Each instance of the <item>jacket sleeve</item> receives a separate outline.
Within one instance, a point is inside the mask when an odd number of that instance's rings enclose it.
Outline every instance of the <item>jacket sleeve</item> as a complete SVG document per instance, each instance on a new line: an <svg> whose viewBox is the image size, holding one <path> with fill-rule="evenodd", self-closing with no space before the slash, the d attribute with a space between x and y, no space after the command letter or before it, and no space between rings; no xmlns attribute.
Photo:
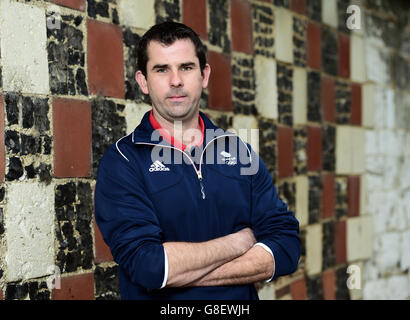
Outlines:
<svg viewBox="0 0 410 320"><path fill-rule="evenodd" d="M161 240L162 236L162 231L154 211L153 205L146 193L139 177L139 173L130 166L130 162L120 155L116 149L111 146L105 154L99 166L95 191L95 215L96 221L105 241L110 248L113 257L121 269L125 272L132 282L148 289L157 289L163 286L166 276L166 254Z"/></svg>
<svg viewBox="0 0 410 320"><path fill-rule="evenodd" d="M287 205L279 198L271 176L262 160L256 153L252 151L252 161L259 161L258 169L255 174L251 176L252 184L252 227L257 242L266 245L271 251L273 255L275 263L275 271L273 276L270 280L295 272L297 268L300 254L299 223L295 217L293 212L288 210Z"/></svg>

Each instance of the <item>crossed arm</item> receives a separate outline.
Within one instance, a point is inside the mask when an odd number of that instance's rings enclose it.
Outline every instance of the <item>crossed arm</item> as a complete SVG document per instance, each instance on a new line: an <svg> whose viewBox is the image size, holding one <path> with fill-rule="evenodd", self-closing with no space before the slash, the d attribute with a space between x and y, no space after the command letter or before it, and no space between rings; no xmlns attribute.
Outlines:
<svg viewBox="0 0 410 320"><path fill-rule="evenodd" d="M271 278L274 273L274 260L269 252L259 246L253 246L256 242L251 228L246 228L229 235L204 242L199 243L179 242L167 242L163 244L167 254L169 269L168 278L166 286L171 287L198 286L212 286L244 284L250 283Z"/></svg>

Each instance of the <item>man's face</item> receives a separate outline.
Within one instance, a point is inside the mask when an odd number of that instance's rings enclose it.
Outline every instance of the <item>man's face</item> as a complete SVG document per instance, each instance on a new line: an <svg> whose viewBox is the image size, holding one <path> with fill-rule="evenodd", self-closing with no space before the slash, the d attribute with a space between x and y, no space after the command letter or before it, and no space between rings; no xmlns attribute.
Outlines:
<svg viewBox="0 0 410 320"><path fill-rule="evenodd" d="M200 69L199 60L196 54L194 43L189 39L181 39L168 46L156 41L149 42L147 49L148 56L147 69L147 78L139 70L136 75L136 79L140 86L143 93L150 96L154 109L164 118L169 121L190 119L198 110L202 90L207 87L210 71L209 64L205 67L202 74Z"/></svg>

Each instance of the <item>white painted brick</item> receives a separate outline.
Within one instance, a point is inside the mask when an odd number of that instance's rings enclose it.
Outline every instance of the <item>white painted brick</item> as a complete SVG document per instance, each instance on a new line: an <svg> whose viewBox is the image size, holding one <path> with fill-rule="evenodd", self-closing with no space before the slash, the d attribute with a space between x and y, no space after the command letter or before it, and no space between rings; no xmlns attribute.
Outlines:
<svg viewBox="0 0 410 320"><path fill-rule="evenodd" d="M353 164L352 173L356 174L360 174L365 172L365 130L362 128L357 127L353 127L352 130L353 147L352 150Z"/></svg>
<svg viewBox="0 0 410 320"><path fill-rule="evenodd" d="M2 0L0 3L0 28L1 50L1 61L3 68L2 72L3 82L3 90L27 93L49 94L49 77L46 44L46 20L45 10L36 6Z"/></svg>
<svg viewBox="0 0 410 320"><path fill-rule="evenodd" d="M408 230L402 233L401 243L400 268L403 272L410 269L410 230Z"/></svg>
<svg viewBox="0 0 410 320"><path fill-rule="evenodd" d="M338 18L337 1L335 0L322 0L322 20L324 23L336 28L338 27Z"/></svg>
<svg viewBox="0 0 410 320"><path fill-rule="evenodd" d="M296 200L295 215L297 219L299 222L300 227L306 226L308 223L308 192L309 188L308 181L308 177L306 176L298 176L295 178L296 188Z"/></svg>
<svg viewBox="0 0 410 320"><path fill-rule="evenodd" d="M309 276L317 274L321 272L322 266L322 224L315 224L309 225L306 229L306 272Z"/></svg>
<svg viewBox="0 0 410 320"><path fill-rule="evenodd" d="M351 172L352 164L352 144L350 128L343 126L337 126L336 129L336 173L342 174Z"/></svg>
<svg viewBox="0 0 410 320"><path fill-rule="evenodd" d="M292 15L290 11L282 8L275 8L275 40L276 58L277 60L289 63L293 63L293 20Z"/></svg>
<svg viewBox="0 0 410 320"><path fill-rule="evenodd" d="M396 114L397 124L396 128L403 129L409 132L410 132L410 93L406 91L395 91L395 96Z"/></svg>
<svg viewBox="0 0 410 320"><path fill-rule="evenodd" d="M385 100L385 93L384 89L380 86L377 86L374 100L378 102L374 104L374 128L377 129L385 128L386 126L385 106L384 108Z"/></svg>
<svg viewBox="0 0 410 320"><path fill-rule="evenodd" d="M372 215L373 219L373 232L377 235L381 234L386 231L387 227L387 221L389 217L389 204L386 202L387 198L384 192L379 191L369 192L369 205L368 209Z"/></svg>
<svg viewBox="0 0 410 320"><path fill-rule="evenodd" d="M381 130L379 134L379 145L381 146L380 151L384 155L392 157L397 156L395 157L401 156L402 152L403 141L401 141L402 137L402 136L398 134L398 133L392 130Z"/></svg>
<svg viewBox="0 0 410 320"><path fill-rule="evenodd" d="M368 174L379 175L383 177L384 177L385 166L384 162L386 157L385 156L375 155L370 155L366 157L366 171Z"/></svg>
<svg viewBox="0 0 410 320"><path fill-rule="evenodd" d="M40 277L44 276L54 271L49 269L54 265L54 188L53 184L46 185L35 182L14 182L7 185L7 202L5 210L5 227L6 231L5 236L7 245L7 249L5 258L7 266L7 280L10 281Z"/></svg>
<svg viewBox="0 0 410 320"><path fill-rule="evenodd" d="M151 106L145 104L127 103L126 105L125 112L125 116L127 128L127 134L133 132L135 128L139 125L142 118L147 111L151 110Z"/></svg>
<svg viewBox="0 0 410 320"><path fill-rule="evenodd" d="M383 190L383 175L370 174L366 174L365 176L367 180L368 191L371 195L373 192Z"/></svg>
<svg viewBox="0 0 410 320"><path fill-rule="evenodd" d="M393 233L387 233L380 236L378 245L376 249L376 259L378 268L380 273L382 274L390 272L396 268L400 261L400 236L398 232Z"/></svg>
<svg viewBox="0 0 410 320"><path fill-rule="evenodd" d="M336 173L341 174L359 174L365 172L365 130L362 128L346 126L337 126L336 133Z"/></svg>
<svg viewBox="0 0 410 320"><path fill-rule="evenodd" d="M402 174L400 170L401 166L400 165L400 159L397 157L387 156L385 157L384 170L384 187L387 189L395 189L399 187L400 185L401 174Z"/></svg>
<svg viewBox="0 0 410 320"><path fill-rule="evenodd" d="M402 204L404 208L405 209L403 209L406 215L407 224L407 228L410 229L410 189L404 189L406 190L402 192Z"/></svg>
<svg viewBox="0 0 410 320"><path fill-rule="evenodd" d="M259 145L258 122L256 118L252 116L238 115L233 116L233 128L238 136L251 145L251 146L256 153L259 153Z"/></svg>
<svg viewBox="0 0 410 320"><path fill-rule="evenodd" d="M365 146L366 156L373 155L373 156L378 154L379 152L379 144L377 131L373 130L366 130L365 133Z"/></svg>
<svg viewBox="0 0 410 320"><path fill-rule="evenodd" d="M404 155L409 156L410 154L410 131L406 133L406 137L405 141L406 139L404 146L405 146L404 151L405 149ZM410 108L409 111L410 113Z"/></svg>
<svg viewBox="0 0 410 320"><path fill-rule="evenodd" d="M395 190L393 189L388 190L390 191L386 191L385 190L383 199L384 201L380 206L380 215L383 214L386 216L386 230L389 231L397 231L396 214L397 209L396 206L399 200L399 196Z"/></svg>
<svg viewBox="0 0 410 320"><path fill-rule="evenodd" d="M378 280L366 282L364 285L363 295L363 299L366 300L382 300L386 299L387 293L386 295L387 280L385 279L378 279Z"/></svg>
<svg viewBox="0 0 410 320"><path fill-rule="evenodd" d="M371 257L372 249L372 232L373 226L371 217L366 216L351 218L347 219L347 259L349 262L359 260L366 259Z"/></svg>
<svg viewBox="0 0 410 320"><path fill-rule="evenodd" d="M385 100L383 105L385 109L386 122L386 126L387 128L392 129L396 127L396 114L395 95L394 90L388 88L386 89L385 90Z"/></svg>
<svg viewBox="0 0 410 320"><path fill-rule="evenodd" d="M352 35L350 39L351 39L350 50L350 69L351 79L356 82L364 82L366 79L366 72L365 49L365 43L363 38L357 35Z"/></svg>
<svg viewBox="0 0 410 320"><path fill-rule="evenodd" d="M307 120L307 74L306 69L302 68L295 67L293 73L293 96L292 94L293 102L293 108L292 108L294 124L306 124Z"/></svg>
<svg viewBox="0 0 410 320"><path fill-rule="evenodd" d="M379 278L377 268L373 259L369 260L366 260L364 263L363 276L363 282L365 283L370 281L375 280Z"/></svg>
<svg viewBox="0 0 410 320"><path fill-rule="evenodd" d="M375 85L372 83L367 83L362 86L362 122L363 126L368 127L373 127L375 123L375 116L374 112L375 106Z"/></svg>
<svg viewBox="0 0 410 320"><path fill-rule="evenodd" d="M147 29L155 24L155 19L154 0L137 0L139 1L131 0L120 0L119 5L119 12L121 24L127 25L136 28Z"/></svg>
<svg viewBox="0 0 410 320"><path fill-rule="evenodd" d="M387 282L386 299L391 300L399 300L408 299L409 297L409 288L410 286L407 275L396 275L388 278Z"/></svg>
<svg viewBox="0 0 410 320"><path fill-rule="evenodd" d="M383 201L380 205L378 210L380 211L380 215L385 214L385 226L387 231L396 231L405 229L406 219L405 213L403 209L403 204L398 193L394 188L389 191L384 191L384 196L382 197Z"/></svg>
<svg viewBox="0 0 410 320"><path fill-rule="evenodd" d="M402 158L403 163L402 164L400 180L400 188L403 190L409 188L410 188L410 157L408 156L404 156L406 157Z"/></svg>
<svg viewBox="0 0 410 320"><path fill-rule="evenodd" d="M394 231L404 231L406 228L406 221L407 219L406 214L404 210L404 206L398 194L394 192L394 202L390 202L391 206L391 214L388 220L388 229Z"/></svg>
<svg viewBox="0 0 410 320"><path fill-rule="evenodd" d="M256 102L256 107L260 115L267 118L276 119L278 118L277 94L276 69L276 61L259 55L255 56L255 72L256 94L255 98Z"/></svg>
<svg viewBox="0 0 410 320"><path fill-rule="evenodd" d="M370 42L366 41L365 52L365 61L361 61L365 67L368 80L373 81L380 84L389 84L390 79L389 78L388 53L384 50L371 44ZM352 37L352 39L355 43L355 51L361 52L361 44L359 44L360 41ZM362 77L363 68L355 72L355 79L359 76ZM358 61L351 63L351 70L360 62ZM355 54L352 48L351 49L351 54ZM351 80L354 80L353 76ZM352 60L355 61L355 59Z"/></svg>

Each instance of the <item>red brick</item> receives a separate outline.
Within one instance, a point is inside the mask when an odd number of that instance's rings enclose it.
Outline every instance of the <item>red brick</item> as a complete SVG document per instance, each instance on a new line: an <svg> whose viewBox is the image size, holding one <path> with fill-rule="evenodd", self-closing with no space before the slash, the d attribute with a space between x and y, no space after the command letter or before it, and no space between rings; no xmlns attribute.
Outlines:
<svg viewBox="0 0 410 320"><path fill-rule="evenodd" d="M321 127L316 127L308 126L307 129L307 167L308 171L316 171L321 170L322 166L322 136Z"/></svg>
<svg viewBox="0 0 410 320"><path fill-rule="evenodd" d="M329 218L334 216L335 210L335 179L334 174L330 173L326 173L322 175L322 184L323 188L322 197L322 218Z"/></svg>
<svg viewBox="0 0 410 320"><path fill-rule="evenodd" d="M231 111L232 109L232 96L231 73L231 61L229 57L223 54L212 51L209 51L208 56L208 60L211 67L211 71L209 83L209 106L211 109Z"/></svg>
<svg viewBox="0 0 410 320"><path fill-rule="evenodd" d="M346 258L347 255L346 250L346 222L347 221L343 220L335 223L335 261L336 265L339 264L345 263L347 259Z"/></svg>
<svg viewBox="0 0 410 320"><path fill-rule="evenodd" d="M101 233L95 221L95 219L93 219L94 226L95 242L95 263L99 263L109 261L113 261L113 257L111 253L110 249L104 241Z"/></svg>
<svg viewBox="0 0 410 320"><path fill-rule="evenodd" d="M356 83L352 83L351 86L351 102L352 100L351 108L351 112L350 123L354 125L361 125L362 119L362 88L360 84Z"/></svg>
<svg viewBox="0 0 410 320"><path fill-rule="evenodd" d="M307 298L307 293L306 282L305 278L303 278L293 282L291 285L291 295L293 300L306 300Z"/></svg>
<svg viewBox="0 0 410 320"><path fill-rule="evenodd" d="M291 0L290 6L291 10L302 15L306 15L306 11L307 7L306 4L306 0Z"/></svg>
<svg viewBox="0 0 410 320"><path fill-rule="evenodd" d="M4 128L4 120L5 122L4 114L4 99L2 95L0 95L0 182L1 184L4 180L5 172L5 147Z"/></svg>
<svg viewBox="0 0 410 320"><path fill-rule="evenodd" d="M321 101L323 117L323 121L334 122L336 115L335 80L334 79L326 76L322 76L321 85Z"/></svg>
<svg viewBox="0 0 410 320"><path fill-rule="evenodd" d="M85 273L87 274L73 275L74 276L61 277L60 289L55 288L52 292L52 300L94 300L94 278L93 273Z"/></svg>
<svg viewBox="0 0 410 320"><path fill-rule="evenodd" d="M338 72L339 76L347 78L351 77L350 76L350 38L349 36L344 34L345 33L339 33L338 40L338 57L339 55L338 64Z"/></svg>
<svg viewBox="0 0 410 320"><path fill-rule="evenodd" d="M360 176L349 176L348 179L347 189L348 207L348 213L347 213L349 217L359 216L360 212Z"/></svg>
<svg viewBox="0 0 410 320"><path fill-rule="evenodd" d="M124 83L123 49L122 32L120 27L112 24L104 23L92 20L87 20L88 40L88 77L90 92L96 95L100 94L105 96L123 98L125 94Z"/></svg>
<svg viewBox="0 0 410 320"><path fill-rule="evenodd" d="M307 65L312 68L320 70L321 66L321 32L320 25L309 20L307 27Z"/></svg>
<svg viewBox="0 0 410 320"><path fill-rule="evenodd" d="M49 0L49 2L53 2L53 3L81 11L85 11L86 3L85 5L85 0Z"/></svg>
<svg viewBox="0 0 410 320"><path fill-rule="evenodd" d="M336 276L334 270L327 270L322 273L323 294L324 301L325 300L335 300L336 298Z"/></svg>
<svg viewBox="0 0 410 320"><path fill-rule="evenodd" d="M293 129L290 127L278 126L277 130L278 148L278 174L279 178L293 176L294 171L293 160Z"/></svg>
<svg viewBox="0 0 410 320"><path fill-rule="evenodd" d="M231 21L232 43L232 50L242 52L248 54L253 54L252 22L251 11L251 4L246 0L231 0Z"/></svg>
<svg viewBox="0 0 410 320"><path fill-rule="evenodd" d="M3 293L1 287L0 290L0 300L3 300Z"/></svg>
<svg viewBox="0 0 410 320"><path fill-rule="evenodd" d="M91 163L91 146L92 142L91 131L91 110L90 103L86 101L58 98L53 98L53 120L54 142L54 175L57 177L87 177L90 175Z"/></svg>
<svg viewBox="0 0 410 320"><path fill-rule="evenodd" d="M202 39L207 40L207 9L206 0L183 0L183 23L192 28Z"/></svg>

